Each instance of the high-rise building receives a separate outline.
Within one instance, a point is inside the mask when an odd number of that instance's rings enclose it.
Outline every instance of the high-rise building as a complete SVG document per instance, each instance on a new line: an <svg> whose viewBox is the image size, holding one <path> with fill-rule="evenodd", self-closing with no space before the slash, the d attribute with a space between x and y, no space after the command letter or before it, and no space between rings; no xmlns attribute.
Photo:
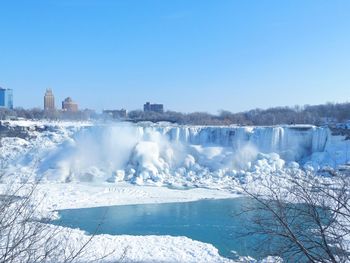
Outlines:
<svg viewBox="0 0 350 263"><path fill-rule="evenodd" d="M7 89L0 87L0 108L14 109L13 108L13 93L12 89Z"/></svg>
<svg viewBox="0 0 350 263"><path fill-rule="evenodd" d="M162 104L151 104L150 102L146 102L146 104L144 104L144 112L152 112L163 113L164 111L164 105Z"/></svg>
<svg viewBox="0 0 350 263"><path fill-rule="evenodd" d="M62 103L62 109L63 111L72 112L77 112L78 110L78 104L73 101L70 97L67 97Z"/></svg>
<svg viewBox="0 0 350 263"><path fill-rule="evenodd" d="M51 89L47 89L44 96L44 110L47 111L54 111L55 109L55 99L53 93Z"/></svg>

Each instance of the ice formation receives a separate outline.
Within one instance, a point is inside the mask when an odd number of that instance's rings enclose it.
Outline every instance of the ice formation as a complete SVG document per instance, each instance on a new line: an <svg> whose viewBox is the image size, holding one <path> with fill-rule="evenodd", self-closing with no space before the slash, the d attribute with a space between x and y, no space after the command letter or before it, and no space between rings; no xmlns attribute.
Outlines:
<svg viewBox="0 0 350 263"><path fill-rule="evenodd" d="M34 196L40 203L39 213L43 216L55 209L128 204L163 202L181 202L206 198L231 198L235 196L234 189L238 189L243 183L256 190L261 182L272 180L285 180L283 175L300 176L304 175L300 168L317 169L327 166L335 166L348 163L350 158L350 141L344 136L336 135L327 127L301 126L251 127L232 126L228 127L182 126L171 124L130 124L122 123L114 125L81 123L38 123L25 122L9 124L28 128L30 138L13 136L1 138L0 145L0 165L7 174L2 179L34 178L49 182L38 185L37 192ZM233 262L228 259L222 258L213 246L182 237L154 236L139 237L98 235L93 241L91 251L104 251L105 247L113 249L116 244L131 244L126 260L132 262L149 261L151 256L160 261L178 260L180 252L182 262L192 262L200 259L204 262ZM64 229L73 235L70 241L75 245L89 237L79 230ZM180 188L150 187L146 185L170 185ZM182 186L204 186L184 191ZM264 262L277 262L276 258L267 258ZM6 184L0 184L0 192L4 191ZM85 184L80 182L103 182L98 184ZM297 173L284 173L293 168ZM87 254L87 260L91 260L92 256ZM65 185L59 182L74 182ZM39 124L39 129L31 128ZM341 129L349 129L348 125ZM181 253L184 247L188 248Z"/></svg>
<svg viewBox="0 0 350 263"><path fill-rule="evenodd" d="M224 185L252 173L266 173L279 170L285 167L296 167L300 165L314 169L318 169L324 166L335 166L348 162L350 158L350 142L342 136L333 136L329 128L306 125L300 126L248 127L232 126L228 127L186 126L175 125L167 123L155 124L146 123L136 124L119 123L114 125L72 126L56 126L48 131L37 134L37 138L28 141L20 139L10 138L6 144L9 150L3 149L3 158L10 167L9 172L20 169L22 173L31 172L41 179L51 181L67 182L72 181L106 181L110 182L127 181L138 184L175 185L209 185L214 182Z"/></svg>

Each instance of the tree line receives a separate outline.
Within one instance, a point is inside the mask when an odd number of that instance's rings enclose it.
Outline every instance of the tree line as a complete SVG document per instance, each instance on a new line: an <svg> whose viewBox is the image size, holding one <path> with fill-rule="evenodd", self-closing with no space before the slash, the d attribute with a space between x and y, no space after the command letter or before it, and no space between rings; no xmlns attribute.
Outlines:
<svg viewBox="0 0 350 263"><path fill-rule="evenodd" d="M265 109L255 109L243 112L233 113L229 111L223 110L216 115L204 112L184 113L169 111L162 114L153 112L131 111L128 115L131 120L138 121L167 121L182 124L205 125L229 125L233 124L244 125L270 125L293 124L306 124L321 125L327 123L331 123L344 122L350 120L350 103L326 103L328 104L316 105L311 105L288 107L276 107Z"/></svg>
<svg viewBox="0 0 350 263"><path fill-rule="evenodd" d="M323 125L323 124L343 122L350 120L350 103L328 103L319 105L309 105L289 107L274 107L266 109L254 109L247 111L234 113L226 110L222 110L217 114L212 114L205 112L201 112L185 113L173 111L167 111L163 113L151 112L145 112L141 110L135 110L128 112L126 120L134 122L146 121L157 122L164 121L181 124L198 125L229 125L233 124L242 125L255 125L259 126L266 125L299 124L304 124ZM74 119L78 120L97 119L111 119L111 116L107 116L103 114L98 114L91 110L87 110L76 112L64 112L60 111L48 112L38 108L29 109L15 108L14 110L0 109L0 120L12 115L14 118L37 119Z"/></svg>
<svg viewBox="0 0 350 263"><path fill-rule="evenodd" d="M12 110L8 109L0 109L0 120L11 119L17 119L19 118L35 120L47 119L56 120L86 120L96 118L98 116L94 111L90 110L84 110L75 112L61 111L46 111L40 108L26 109L19 107Z"/></svg>

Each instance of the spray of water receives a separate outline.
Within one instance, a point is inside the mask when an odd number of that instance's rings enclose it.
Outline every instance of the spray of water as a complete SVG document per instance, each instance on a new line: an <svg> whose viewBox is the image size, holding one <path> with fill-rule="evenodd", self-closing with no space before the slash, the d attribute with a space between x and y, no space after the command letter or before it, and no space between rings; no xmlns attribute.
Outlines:
<svg viewBox="0 0 350 263"><path fill-rule="evenodd" d="M82 130L62 144L47 156L40 165L38 171L39 175L49 180L68 181L105 181L112 182L125 180L141 184L150 182L160 183L186 179L192 181L203 178L228 175L235 171L251 169L255 165L267 165L275 167L282 167L285 163L280 160L278 155L262 156L259 152L270 153L274 151L285 155L290 152L290 159L294 160L296 156L303 156L315 141L312 128L299 136L294 135L301 132L295 130L270 128L261 128L247 129L243 127L224 128L202 127L204 128L192 127L145 125L122 124L90 127ZM260 161L261 158L270 159L270 161ZM271 162L279 163L277 166Z"/></svg>

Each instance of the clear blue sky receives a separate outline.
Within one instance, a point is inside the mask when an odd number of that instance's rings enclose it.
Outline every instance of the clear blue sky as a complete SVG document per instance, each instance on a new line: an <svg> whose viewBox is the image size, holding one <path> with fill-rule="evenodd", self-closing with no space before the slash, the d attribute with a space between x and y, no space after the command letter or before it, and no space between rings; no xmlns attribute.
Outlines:
<svg viewBox="0 0 350 263"><path fill-rule="evenodd" d="M58 104L69 95L83 108L105 109L119 108L140 109L145 101L164 103L166 108L185 112L196 111L206 111L214 113L221 109L236 111L282 105L298 105L349 101L350 93L350 1L325 0L130 0L0 0L0 86L13 89L15 106L31 107L43 105L43 93L48 86L53 89Z"/></svg>

